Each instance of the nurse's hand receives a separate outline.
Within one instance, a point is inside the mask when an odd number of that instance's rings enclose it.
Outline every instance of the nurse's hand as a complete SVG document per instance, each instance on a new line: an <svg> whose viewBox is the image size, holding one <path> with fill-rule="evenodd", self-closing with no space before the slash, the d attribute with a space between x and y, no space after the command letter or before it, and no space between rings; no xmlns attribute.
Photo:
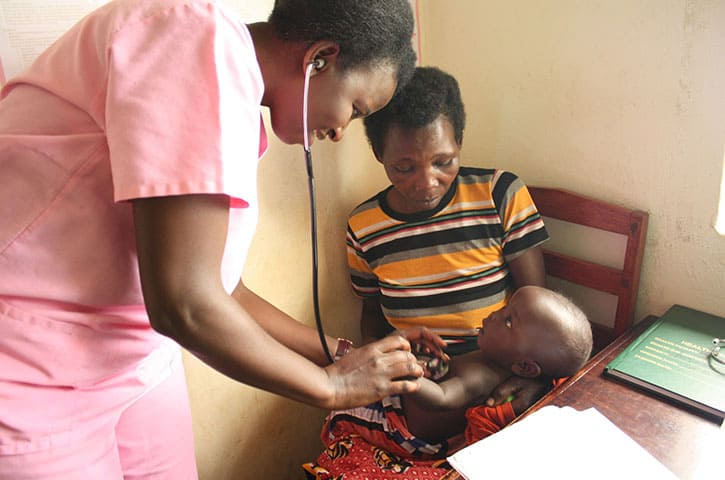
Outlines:
<svg viewBox="0 0 725 480"><path fill-rule="evenodd" d="M348 354L325 368L334 388L334 397L328 407L332 409L341 409L362 406L378 401L387 396L415 392L419 387L418 378L424 374L423 369L417 362L414 355L410 351L410 342L403 335L391 335L382 339L351 350Z"/></svg>
<svg viewBox="0 0 725 480"><path fill-rule="evenodd" d="M425 350L438 357L448 359L447 355L441 350L445 343L438 335L423 327L396 331L382 339L351 350L349 353L325 369L335 386L335 397L330 408L335 409L350 408L369 404L391 395L410 393L417 391L420 386L418 380L425 372L411 351L411 343L424 346Z"/></svg>

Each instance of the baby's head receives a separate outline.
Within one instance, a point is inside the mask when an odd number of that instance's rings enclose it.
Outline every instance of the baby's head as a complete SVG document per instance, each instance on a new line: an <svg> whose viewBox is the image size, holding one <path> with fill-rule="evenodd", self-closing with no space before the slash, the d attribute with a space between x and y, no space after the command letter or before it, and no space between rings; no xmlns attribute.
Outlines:
<svg viewBox="0 0 725 480"><path fill-rule="evenodd" d="M547 376L556 378L570 376L580 369L590 356L592 347L592 336L591 327L585 314L567 298L560 294L542 287L528 286L519 289L513 294L507 306L491 314L484 322L478 340L479 347L484 358L512 371L516 375L527 377Z"/></svg>

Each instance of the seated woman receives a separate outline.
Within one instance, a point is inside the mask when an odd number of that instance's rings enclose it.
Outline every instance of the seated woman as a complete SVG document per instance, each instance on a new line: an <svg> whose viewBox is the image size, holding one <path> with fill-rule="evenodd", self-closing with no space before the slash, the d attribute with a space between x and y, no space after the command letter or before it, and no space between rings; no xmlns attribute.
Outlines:
<svg viewBox="0 0 725 480"><path fill-rule="evenodd" d="M545 275L540 244L549 239L544 224L523 182L513 173L497 169L464 167L459 164L465 124L465 113L457 81L450 75L434 67L418 67L411 80L386 107L365 119L366 133L376 158L383 166L392 185L358 206L349 216L347 232L348 260L353 291L363 298L361 329L364 342L381 338L394 329L423 326L433 329L447 340L451 356L477 349L477 330L484 318L506 306L516 289L526 286L545 286ZM514 377L494 392L499 403L511 393L517 394L513 406L518 411L524 410L541 395L550 383ZM454 418L442 420L463 428L463 416L458 412ZM503 422L509 420L500 410L488 413Z"/></svg>
<svg viewBox="0 0 725 480"><path fill-rule="evenodd" d="M450 75L434 67L418 67L411 80L386 107L364 119L368 139L376 158L383 166L392 185L357 206L349 216L347 232L348 260L353 291L363 299L361 330L364 343L382 338L392 330L418 326L428 327L443 336L449 344L448 353L456 355L476 348L476 330L484 318L505 305L515 289L528 285L545 286L545 273L540 245L550 237L524 183L513 173L491 168L462 167L460 158L465 122L465 112L457 81ZM541 388L521 392L520 399L532 402L541 392Z"/></svg>

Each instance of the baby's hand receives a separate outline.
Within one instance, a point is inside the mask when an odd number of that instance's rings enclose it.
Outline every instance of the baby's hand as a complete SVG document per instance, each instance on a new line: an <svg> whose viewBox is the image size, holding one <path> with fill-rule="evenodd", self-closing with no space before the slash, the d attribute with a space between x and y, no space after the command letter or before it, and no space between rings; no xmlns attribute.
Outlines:
<svg viewBox="0 0 725 480"><path fill-rule="evenodd" d="M517 415L521 414L537 401L547 390L551 388L551 382L540 378L527 378L512 376L496 387L486 402L486 406L495 406L511 401L512 406Z"/></svg>

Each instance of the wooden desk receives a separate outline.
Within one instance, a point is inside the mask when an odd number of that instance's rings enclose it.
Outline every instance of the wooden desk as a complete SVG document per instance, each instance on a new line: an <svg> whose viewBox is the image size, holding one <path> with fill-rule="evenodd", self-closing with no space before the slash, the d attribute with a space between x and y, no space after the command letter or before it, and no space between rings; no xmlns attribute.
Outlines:
<svg viewBox="0 0 725 480"><path fill-rule="evenodd" d="M725 464L725 427L612 379L603 376L604 367L657 318L650 316L640 322L592 358L581 371L545 396L516 420L520 420L546 405L569 406L581 411L593 406L683 480L724 478ZM463 479L456 472L443 476L447 480ZM607 452L602 452L602 458L606 458Z"/></svg>

